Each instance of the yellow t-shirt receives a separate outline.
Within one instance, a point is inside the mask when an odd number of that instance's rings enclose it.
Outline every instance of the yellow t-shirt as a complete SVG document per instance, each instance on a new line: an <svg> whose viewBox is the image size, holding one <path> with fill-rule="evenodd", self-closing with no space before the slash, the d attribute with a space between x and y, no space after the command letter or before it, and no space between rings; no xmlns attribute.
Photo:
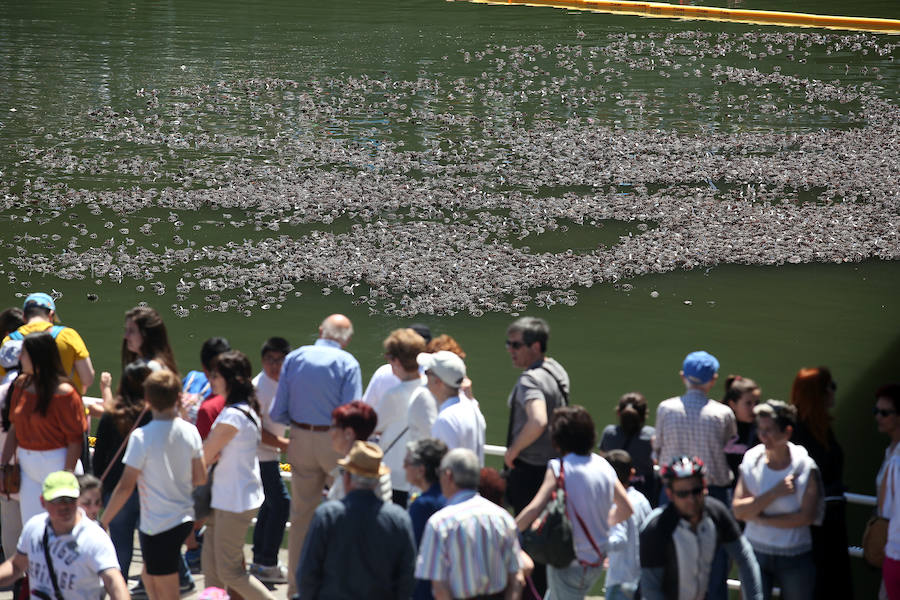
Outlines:
<svg viewBox="0 0 900 600"><path fill-rule="evenodd" d="M64 371L71 379L76 390L80 393L82 388L82 383L74 367L75 361L89 357L89 353L83 340L76 330L70 327L65 327L58 335L55 340L59 351ZM37 320L22 326L17 330L24 336L34 332L42 332L50 329L54 324L47 321ZM6 343L10 339L7 335L1 343Z"/></svg>

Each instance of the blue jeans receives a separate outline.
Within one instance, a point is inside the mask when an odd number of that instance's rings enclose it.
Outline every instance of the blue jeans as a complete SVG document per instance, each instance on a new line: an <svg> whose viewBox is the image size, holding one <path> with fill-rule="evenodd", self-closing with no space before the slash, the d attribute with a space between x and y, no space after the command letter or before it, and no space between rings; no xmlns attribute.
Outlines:
<svg viewBox="0 0 900 600"><path fill-rule="evenodd" d="M607 587L605 597L606 600L633 600L636 594L637 586L633 584L617 584Z"/></svg>
<svg viewBox="0 0 900 600"><path fill-rule="evenodd" d="M567 567L557 568L547 564L547 576L548 588L543 600L583 600L592 587L603 573L602 567L583 566L576 563Z"/></svg>
<svg viewBox="0 0 900 600"><path fill-rule="evenodd" d="M278 554L283 538L286 523L290 513L290 497L280 475L279 461L265 461L259 463L261 477L265 499L258 512L256 524L253 535L253 563L265 566L276 566L278 561Z"/></svg>
<svg viewBox="0 0 900 600"><path fill-rule="evenodd" d="M133 554L134 534L139 524L140 512L140 506L138 490L136 488L109 525L109 534L114 546L121 571L127 579ZM106 494L104 498L104 505L107 505L111 494Z"/></svg>
<svg viewBox="0 0 900 600"><path fill-rule="evenodd" d="M716 550L711 567L710 576L707 594L707 600L728 600L727 578L730 568L730 562L727 553L720 545ZM731 510L732 497L733 491L730 486L718 486L708 485L709 495L724 503L727 508Z"/></svg>
<svg viewBox="0 0 900 600"><path fill-rule="evenodd" d="M785 600L811 600L814 596L816 570L811 551L797 555L789 556L774 555L754 550L760 569L763 594L764 600L769 600L772 595L773 586L777 584L781 589L781 597Z"/></svg>

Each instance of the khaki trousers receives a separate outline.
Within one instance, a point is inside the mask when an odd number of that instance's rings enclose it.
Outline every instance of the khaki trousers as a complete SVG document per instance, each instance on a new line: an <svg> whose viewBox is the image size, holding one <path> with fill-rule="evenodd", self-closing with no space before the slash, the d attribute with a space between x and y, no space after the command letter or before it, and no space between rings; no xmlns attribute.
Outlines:
<svg viewBox="0 0 900 600"><path fill-rule="evenodd" d="M250 524L259 509L253 509L240 513L214 509L206 524L201 559L202 569L207 587L219 587L236 591L246 600L275 600L275 598L259 580L247 574L244 563L244 543Z"/></svg>
<svg viewBox="0 0 900 600"><path fill-rule="evenodd" d="M322 492L328 476L337 465L337 460L343 457L332 449L329 432L314 432L291 427L290 442L287 451L287 458L291 465L291 502L288 559L288 598L292 597L297 591L295 576L298 568L304 542L316 507L321 503L323 496Z"/></svg>

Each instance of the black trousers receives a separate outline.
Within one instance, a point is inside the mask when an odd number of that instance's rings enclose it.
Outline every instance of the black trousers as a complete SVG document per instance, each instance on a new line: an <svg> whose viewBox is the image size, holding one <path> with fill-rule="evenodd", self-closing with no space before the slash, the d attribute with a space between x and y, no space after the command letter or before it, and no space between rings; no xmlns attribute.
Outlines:
<svg viewBox="0 0 900 600"><path fill-rule="evenodd" d="M546 465L533 465L517 459L514 462L514 468L506 472L506 480L507 484L506 495L507 501L513 509L514 514L518 515L531 501L535 496L543 483L547 469ZM523 591L523 600L541 600L547 589L546 574L546 565L535 562L535 567L531 577L533 583L540 597L536 598L528 585Z"/></svg>

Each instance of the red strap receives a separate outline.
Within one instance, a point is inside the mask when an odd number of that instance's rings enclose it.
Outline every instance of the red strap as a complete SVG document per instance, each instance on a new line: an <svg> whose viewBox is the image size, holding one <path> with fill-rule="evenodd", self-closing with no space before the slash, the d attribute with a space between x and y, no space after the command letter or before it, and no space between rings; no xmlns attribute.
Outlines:
<svg viewBox="0 0 900 600"><path fill-rule="evenodd" d="M573 504L572 510L575 515L577 521L581 527L598 556L601 559L595 563L579 560L579 563L585 566L597 567L602 565L604 555L596 543L581 517L577 512ZM560 474L557 480L557 484L564 492L565 490L564 458L560 456ZM566 508L568 513L568 496L567 494Z"/></svg>

